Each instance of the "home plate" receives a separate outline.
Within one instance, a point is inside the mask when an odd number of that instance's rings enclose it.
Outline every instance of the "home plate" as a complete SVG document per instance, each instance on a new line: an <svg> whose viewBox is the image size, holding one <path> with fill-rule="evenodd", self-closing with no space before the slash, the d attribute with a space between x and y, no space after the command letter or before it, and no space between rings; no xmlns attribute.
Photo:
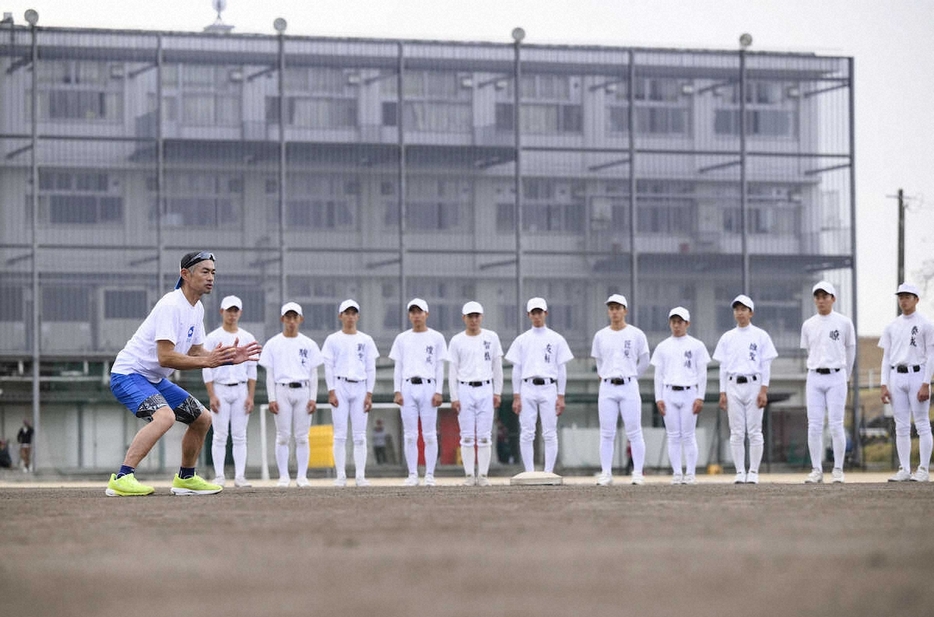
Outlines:
<svg viewBox="0 0 934 617"><path fill-rule="evenodd" d="M525 486L540 485L561 485L563 482L563 478L557 474L541 471L532 471L530 472L523 472L513 476L510 480L510 485L521 485Z"/></svg>

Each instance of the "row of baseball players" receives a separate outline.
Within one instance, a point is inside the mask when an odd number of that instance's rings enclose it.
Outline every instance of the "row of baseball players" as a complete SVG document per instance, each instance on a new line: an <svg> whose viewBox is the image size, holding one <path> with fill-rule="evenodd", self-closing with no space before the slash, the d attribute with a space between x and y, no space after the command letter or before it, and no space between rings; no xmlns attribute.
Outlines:
<svg viewBox="0 0 934 617"><path fill-rule="evenodd" d="M232 295L221 301L222 327L205 336L201 296L213 291L215 255L203 250L183 255L177 289L163 297L118 356L112 370L111 389L134 415L149 422L134 438L119 472L110 476L107 495L146 495L154 491L135 479L135 467L176 420L189 425L182 442L182 466L173 481L173 494L212 494L222 490L228 424L234 441L235 486L245 486L246 426L255 391L256 361L266 369L269 406L277 426L276 453L280 486L288 486L289 441L295 440L298 486L307 486L309 415L314 412L318 365L324 364L334 431L334 455L338 486L346 485L346 435L350 423L357 485L366 486L366 414L371 408L378 352L372 338L357 329L360 305L346 299L338 308L342 329L328 337L322 349L298 331L303 318L300 305L290 301L281 308L282 332L262 347L238 325L242 304ZM427 327L428 304L417 297L407 307L412 328L397 336L389 356L394 362L394 400L401 408L408 475L405 485L417 485L418 422L425 442L425 485L433 485L438 450L436 425L443 384L443 363L448 359L451 405L458 414L466 483L486 485L491 454L493 414L503 390L502 351L497 334L481 327L483 308L475 301L463 306L464 331L453 337L448 349L441 334ZM687 334L691 314L683 307L674 307L668 316L672 336L660 343L651 358L644 332L626 322L628 301L616 293L606 300L610 324L595 335L592 350L601 384L599 394L601 485L612 484L611 467L617 420L621 415L632 448L634 484L642 484L645 449L641 426L641 401L637 381L650 363L655 366L655 400L665 422L674 484L693 484L697 457L695 426L704 399L710 356L702 343ZM891 480L927 480L931 449L929 407L931 370L934 366L934 327L916 311L918 289L904 283L897 291L902 313L883 333L883 402L892 402L895 412L900 469ZM762 454L762 413L767 400L771 362L777 355L768 334L751 324L754 302L742 294L731 303L737 326L722 336L713 357L720 362L720 406L728 411L737 482L756 483ZM833 481L842 483L845 446L843 415L848 380L855 359L856 339L851 320L832 310L837 292L824 280L812 288L817 313L802 325L801 345L808 351L807 369L808 445L814 467L806 482L822 482L820 456L824 416L828 416L834 451ZM558 451L556 424L565 407L566 363L573 357L564 338L546 326L547 303L534 297L526 305L532 328L518 337L504 357L512 363L513 411L519 415L521 455L525 469L531 472L536 419L541 418L546 471L553 471ZM166 378L172 371L202 367L213 413L208 414L196 399ZM215 482L206 482L195 473L194 465L213 417ZM911 415L921 436L921 461L914 475L909 472ZM750 467L746 468L744 440L748 434Z"/></svg>

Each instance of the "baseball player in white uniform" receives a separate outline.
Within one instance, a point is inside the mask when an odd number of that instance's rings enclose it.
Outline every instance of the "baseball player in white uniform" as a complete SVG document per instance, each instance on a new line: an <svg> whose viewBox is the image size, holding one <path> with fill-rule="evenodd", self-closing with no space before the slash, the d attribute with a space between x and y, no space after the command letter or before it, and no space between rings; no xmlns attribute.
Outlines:
<svg viewBox="0 0 934 617"><path fill-rule="evenodd" d="M259 364L266 369L266 384L270 412L275 415L276 433L276 444L275 449L279 478L277 486L288 487L290 483L288 466L290 449L290 438L294 438L297 469L296 485L303 488L308 486L307 473L310 452L309 447L309 432L311 415L316 411L316 397L318 382L318 366L324 362L318 344L298 331L303 320L302 306L294 302L287 302L281 309L282 332L268 341L260 355Z"/></svg>
<svg viewBox="0 0 934 617"><path fill-rule="evenodd" d="M437 409L442 403L444 360L447 354L446 344L443 336L438 332L427 327L429 312L427 302L419 297L408 302L407 311L412 328L396 336L389 355L395 363L394 372L394 402L400 406L403 429L404 451L409 473L404 486L416 486L420 483L417 472L418 456L418 427L420 419L426 467L424 481L426 486L435 486L434 474L439 450L437 432Z"/></svg>
<svg viewBox="0 0 934 617"><path fill-rule="evenodd" d="M212 454L215 472L214 483L223 486L226 482L224 473L228 430L232 440L235 474L234 483L236 487L251 487L245 476L247 449L247 430L248 420L254 408L254 398L257 372L255 360L239 364L202 369L203 377L209 397L213 430ZM246 330L239 328L239 323L242 313L242 301L236 296L227 296L221 301L220 310L223 325L206 336L205 345L210 349L218 345L229 346L238 340L242 344L254 342L255 338Z"/></svg>
<svg viewBox="0 0 934 617"><path fill-rule="evenodd" d="M649 364L649 346L644 332L627 322L628 303L624 295L614 294L607 299L606 303L610 324L596 333L593 340L591 356L596 360L598 376L600 380L598 407L600 427L600 450L601 472L596 484L603 486L613 485L612 465L617 429L617 420L621 417L631 448L633 465L632 484L639 485L644 484L643 472L646 448L641 423L642 401L637 380L646 370Z"/></svg>
<svg viewBox="0 0 934 617"><path fill-rule="evenodd" d="M565 395L567 378L566 363L574 358L564 337L546 326L547 304L542 297L534 297L527 301L527 311L532 327L514 340L505 357L513 365L512 382L514 396L513 411L519 416L520 428L520 452L525 471L530 472L534 470L534 445L536 418L541 419L544 448L544 471L553 474L558 452L557 419L565 410Z"/></svg>
<svg viewBox="0 0 934 617"><path fill-rule="evenodd" d="M754 302L746 295L741 294L735 298L731 304L737 326L722 335L712 357L719 362L719 408L727 411L730 430L730 444L736 473L734 484L757 484L759 480L759 469L764 449L764 440L762 432L763 415L768 399L771 363L778 355L769 334L751 323L754 311ZM748 434L749 441L749 466L747 471L745 440Z"/></svg>
<svg viewBox="0 0 934 617"><path fill-rule="evenodd" d="M339 304L338 313L342 326L340 330L328 336L322 347L322 352L329 402L332 408L332 420L334 432L333 449L336 473L335 486L346 487L346 444L349 418L352 435L356 487L370 486L369 481L364 477L367 458L367 415L372 408L372 395L376 379L375 362L379 355L376 345L371 337L357 329L360 307L354 299L348 299Z"/></svg>
<svg viewBox="0 0 934 617"><path fill-rule="evenodd" d="M492 455L492 430L495 410L500 406L503 384L502 348L498 334L482 328L483 308L479 302L471 301L463 305L462 316L466 329L452 337L448 350L449 372L449 389L452 408L459 416L461 456L465 473L465 485L489 486L488 473Z"/></svg>
<svg viewBox="0 0 934 617"><path fill-rule="evenodd" d="M656 404L664 420L667 435L669 460L673 471L672 484L696 484L696 467L698 455L696 436L697 415L702 411L707 379L706 368L711 358L703 343L687 334L690 323L690 313L685 307L672 308L669 314L669 324L672 335L657 346L652 356L651 363L655 367L654 386ZM682 448L684 466L682 471Z"/></svg>
<svg viewBox="0 0 934 617"><path fill-rule="evenodd" d="M834 462L831 479L835 483L843 483L845 479L843 468L846 444L844 418L848 379L854 367L856 352L856 336L852 320L832 310L836 293L834 286L825 280L813 285L812 293L818 313L804 322L801 331L801 348L807 350L806 402L808 425L808 446L813 468L804 482L811 484L823 482L822 459L823 425L826 411L832 442Z"/></svg>
<svg viewBox="0 0 934 617"><path fill-rule="evenodd" d="M912 284L904 283L898 287L897 294L899 306L902 314L886 327L878 345L884 350L881 369L881 398L883 403L891 403L895 420L896 436L896 446L900 468L889 481L900 482L909 480L919 482L929 482L929 468L933 444L929 415L930 403L930 384L934 370L934 325L916 309L919 299L919 289ZM919 437L920 462L914 474L910 474L911 439L910 432L912 417Z"/></svg>

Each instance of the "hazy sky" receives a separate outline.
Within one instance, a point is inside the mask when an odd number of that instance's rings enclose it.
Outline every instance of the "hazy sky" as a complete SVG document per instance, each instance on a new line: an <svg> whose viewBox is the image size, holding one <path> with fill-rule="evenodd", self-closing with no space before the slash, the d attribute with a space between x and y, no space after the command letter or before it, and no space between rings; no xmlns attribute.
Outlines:
<svg viewBox="0 0 934 617"><path fill-rule="evenodd" d="M527 43L736 49L739 35L748 31L754 38L752 50L806 52L855 57L859 329L861 335L877 335L894 316L897 254L897 201L888 197L901 188L914 199L907 215L906 278L917 282L925 260L934 265L934 111L934 0L232 0L228 0L223 22L236 26L234 32L273 34L272 22L277 16L288 20L288 34L304 35L498 41L507 42L515 25L525 28ZM91 0L33 0L26 2L0 0L0 9L21 24L27 7L39 11L39 26L199 31L216 19L211 0ZM919 308L934 318L934 280Z"/></svg>

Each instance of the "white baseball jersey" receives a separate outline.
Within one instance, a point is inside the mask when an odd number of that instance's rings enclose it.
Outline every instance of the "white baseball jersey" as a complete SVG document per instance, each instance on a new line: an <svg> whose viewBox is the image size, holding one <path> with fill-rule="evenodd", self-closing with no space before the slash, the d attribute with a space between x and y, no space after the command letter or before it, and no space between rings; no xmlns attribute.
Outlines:
<svg viewBox="0 0 934 617"><path fill-rule="evenodd" d="M366 381L367 392L372 392L375 386L376 373L375 366L375 360L380 356L374 341L369 335L359 331L354 334L347 334L342 331L337 331L327 337L322 348L322 354L328 391L335 389L335 381L338 377L357 382Z"/></svg>
<svg viewBox="0 0 934 617"><path fill-rule="evenodd" d="M215 382L221 384L245 383L249 380L256 380L257 374L257 361L248 361L238 364L221 366L214 368L207 368L201 369L204 383ZM230 333L220 327L207 335L204 342L205 349L209 351L215 348L219 343L224 346L231 346L239 339L238 346L244 346L255 341L253 335L246 330L240 329L235 333Z"/></svg>
<svg viewBox="0 0 934 617"><path fill-rule="evenodd" d="M759 376L759 386L769 386L771 363L778 355L773 343L767 332L751 324L744 328L738 326L724 333L719 340L712 358L720 362L720 392L725 392L728 378L733 375L750 376Z"/></svg>
<svg viewBox="0 0 934 617"><path fill-rule="evenodd" d="M280 333L267 342L260 355L259 364L267 370L267 394L271 402L276 400L276 390L274 386L270 388L268 383L281 384L295 382L310 382L313 387L317 385L317 367L323 363L323 358L317 344L311 339L300 333L294 337L287 337ZM311 390L313 397L315 390Z"/></svg>
<svg viewBox="0 0 934 617"><path fill-rule="evenodd" d="M562 396L565 392L566 380L566 363L574 358L564 337L546 326L539 328L533 327L520 335L513 341L504 359L515 365L513 372L513 382L514 392L520 392L520 380L536 377L555 379L558 386L557 393Z"/></svg>
<svg viewBox="0 0 934 617"><path fill-rule="evenodd" d="M655 401L662 401L663 391L665 386L688 387L696 387L697 391L695 398L703 400L705 396L707 380L706 368L711 359L707 350L703 343L690 335L679 337L671 336L660 343L656 348L652 356L651 363L655 368Z"/></svg>
<svg viewBox="0 0 934 617"><path fill-rule="evenodd" d="M598 331L593 338L591 355L596 361L598 374L601 379L634 377L638 378L644 373L649 364L649 347L645 334L635 326L628 324L623 329L615 330L608 326Z"/></svg>
<svg viewBox="0 0 934 617"><path fill-rule="evenodd" d="M429 327L425 332L416 332L410 329L397 335L392 346L389 356L395 363L394 378L394 392L401 392L402 381L417 377L434 380L435 393L440 394L443 389L443 377L444 361L447 355L447 348L443 335Z"/></svg>
<svg viewBox="0 0 934 617"><path fill-rule="evenodd" d="M175 346L175 351L187 355L191 347L203 344L205 333L203 322L204 316L204 309L200 299L193 306L187 299L180 288L164 295L117 356L112 367L112 373L121 375L140 374L154 384L171 375L175 369L161 366L158 361L157 341L164 340L172 342Z"/></svg>
<svg viewBox="0 0 934 617"><path fill-rule="evenodd" d="M470 336L463 332L456 334L452 339L448 348L450 401L459 401L459 382L479 382L492 381L494 395L501 395L503 386L502 347L497 333L482 328L478 335Z"/></svg>
<svg viewBox="0 0 934 617"><path fill-rule="evenodd" d="M844 369L847 379L852 372L855 361L856 349L856 340L855 329L850 319L835 311L825 316L816 314L806 320L802 326L800 347L807 350L808 355L806 366L810 370L821 368L834 369Z"/></svg>
<svg viewBox="0 0 934 617"><path fill-rule="evenodd" d="M881 370L881 384L888 386L893 366L922 366L922 383L930 383L934 372L934 324L917 311L910 315L901 315L885 327L878 346L885 350Z"/></svg>

